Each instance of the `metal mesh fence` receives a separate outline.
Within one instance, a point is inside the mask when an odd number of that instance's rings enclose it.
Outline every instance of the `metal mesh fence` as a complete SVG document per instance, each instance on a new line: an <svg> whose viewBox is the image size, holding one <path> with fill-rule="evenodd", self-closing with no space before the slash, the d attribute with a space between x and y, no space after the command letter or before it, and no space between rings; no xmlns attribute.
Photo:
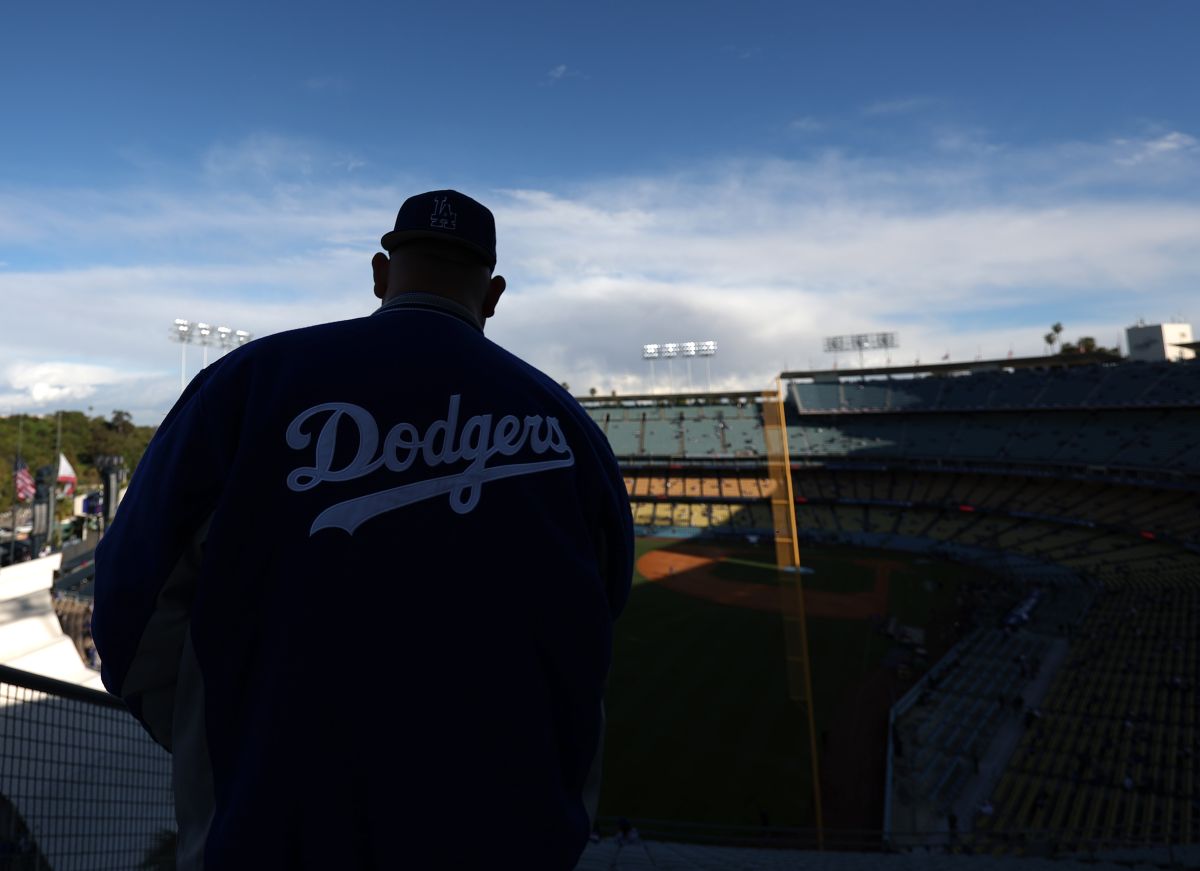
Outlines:
<svg viewBox="0 0 1200 871"><path fill-rule="evenodd" d="M119 700L106 694L0 666L0 869L52 869L56 871L129 871L141 868L173 867L174 810L171 783L171 757L148 736Z"/></svg>

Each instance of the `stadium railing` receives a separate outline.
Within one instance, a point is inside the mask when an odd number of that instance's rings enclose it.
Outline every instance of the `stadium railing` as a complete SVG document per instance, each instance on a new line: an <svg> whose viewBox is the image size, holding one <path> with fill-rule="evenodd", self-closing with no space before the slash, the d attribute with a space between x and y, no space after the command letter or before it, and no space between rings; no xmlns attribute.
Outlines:
<svg viewBox="0 0 1200 871"><path fill-rule="evenodd" d="M4 868L67 871L174 867L174 819L170 756L144 732L117 697L0 665L0 863ZM826 829L823 842L827 850L862 852L931 851L1016 854L1060 858L1119 853L1143 859L1152 854L1168 863L1179 861L1181 845L1167 840L1130 837L1128 833L1095 827L1077 831L1057 831L895 832ZM817 846L816 831L804 828L720 825L634 818L631 822L646 840L730 846L813 849ZM615 831L616 818L601 818L601 830ZM1182 847L1192 860L1198 858L1193 847Z"/></svg>
<svg viewBox="0 0 1200 871"><path fill-rule="evenodd" d="M0 665L0 852L11 868L64 871L124 871L139 868L173 867L175 824L170 755L149 737L118 697Z"/></svg>
<svg viewBox="0 0 1200 871"><path fill-rule="evenodd" d="M1194 867L1200 852L1196 845L1165 839L1150 841L1133 837L1120 830L1047 830L1041 829L970 831L952 832L947 829L889 834L871 829L836 829L827 827L823 834L824 849L831 852L989 854L1067 860L1141 862L1173 867ZM723 847L763 848L777 850L818 850L816 829L775 826L733 826L632 818L627 820L644 841ZM614 817L601 817L598 821L602 836L618 833L621 821Z"/></svg>

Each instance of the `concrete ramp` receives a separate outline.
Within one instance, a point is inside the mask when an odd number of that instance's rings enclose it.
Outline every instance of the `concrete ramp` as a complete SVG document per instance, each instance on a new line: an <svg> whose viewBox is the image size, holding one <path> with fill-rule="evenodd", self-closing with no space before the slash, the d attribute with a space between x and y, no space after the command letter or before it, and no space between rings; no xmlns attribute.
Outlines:
<svg viewBox="0 0 1200 871"><path fill-rule="evenodd" d="M81 659L73 641L64 633L54 610L51 592L54 574L61 564L61 553L0 569L0 663L20 670L103 691L99 673L88 667Z"/></svg>

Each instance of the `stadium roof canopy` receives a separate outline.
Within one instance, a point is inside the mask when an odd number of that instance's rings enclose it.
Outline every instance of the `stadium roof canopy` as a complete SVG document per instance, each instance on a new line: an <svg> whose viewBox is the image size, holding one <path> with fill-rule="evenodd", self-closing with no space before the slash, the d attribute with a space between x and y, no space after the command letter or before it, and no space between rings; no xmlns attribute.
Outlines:
<svg viewBox="0 0 1200 871"><path fill-rule="evenodd" d="M1200 341L1191 341L1193 342L1179 343L1171 343L1176 347L1185 349L1200 353Z"/></svg>
<svg viewBox="0 0 1200 871"><path fill-rule="evenodd" d="M578 396L574 397L583 407L611 407L617 405L726 405L742 403L747 404L756 402L765 397L775 398L775 391L767 389L739 390L685 393L662 393Z"/></svg>
<svg viewBox="0 0 1200 871"><path fill-rule="evenodd" d="M784 380L810 379L830 381L872 376L946 375L977 371L994 371L1006 369L1054 368L1104 363L1117 363L1123 360L1119 355L1103 352L1057 354L1045 356L893 366L840 369L785 371L779 375ZM768 386L758 390L734 390L688 393L683 392L582 396L575 397L584 407L610 407L616 405L707 405L749 403L776 395Z"/></svg>
<svg viewBox="0 0 1200 871"><path fill-rule="evenodd" d="M1007 369L1054 368L1095 364L1121 362L1123 358L1116 354L1105 352L1063 353L1052 355L969 361L957 361L922 364L841 369L831 369L786 371L780 374L784 380L804 379L823 380L834 380L867 376L920 375L940 375L979 371L993 371Z"/></svg>

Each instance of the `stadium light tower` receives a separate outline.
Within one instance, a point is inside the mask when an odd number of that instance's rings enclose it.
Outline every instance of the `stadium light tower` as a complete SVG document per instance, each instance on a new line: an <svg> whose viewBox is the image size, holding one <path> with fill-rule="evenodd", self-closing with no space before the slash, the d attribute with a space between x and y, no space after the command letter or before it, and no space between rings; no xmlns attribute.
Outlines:
<svg viewBox="0 0 1200 871"><path fill-rule="evenodd" d="M679 356L680 345L676 342L666 342L661 344L661 356L667 360L668 364L668 371L669 393L674 393L673 378L673 367L672 363L673 359Z"/></svg>
<svg viewBox="0 0 1200 871"><path fill-rule="evenodd" d="M171 339L180 343L181 347L181 394L186 387L186 347L194 338L196 325L185 319L175 318L170 335Z"/></svg>
<svg viewBox="0 0 1200 871"><path fill-rule="evenodd" d="M208 347L212 343L214 330L212 326L203 322L197 322L195 326L196 337L195 341L202 346L202 368L207 367L208 351Z"/></svg>
<svg viewBox="0 0 1200 871"><path fill-rule="evenodd" d="M657 389L655 376L654 361L659 358L661 350L660 344L656 343L650 343L642 345L642 358L650 362L650 370L652 382L652 393L656 393Z"/></svg>
<svg viewBox="0 0 1200 871"><path fill-rule="evenodd" d="M693 341L680 342L680 351L686 362L686 366L689 392L693 391L692 376L692 360L697 354L697 343Z"/></svg>
<svg viewBox="0 0 1200 871"><path fill-rule="evenodd" d="M698 343L697 348L697 354L705 359L706 369L706 392L711 392L711 359L715 354L717 350L717 342L713 340L706 340Z"/></svg>
<svg viewBox="0 0 1200 871"><path fill-rule="evenodd" d="M888 351L899 347L897 336L895 332L881 332L868 334L855 334L826 337L824 341L824 350L835 354L835 370L838 353L849 351L857 351L859 356L860 369L865 368L864 352L868 350L883 350Z"/></svg>
<svg viewBox="0 0 1200 871"><path fill-rule="evenodd" d="M238 347L250 341L253 337L252 333L242 330L238 330L225 326L220 326L215 329L217 341L221 349L222 356L234 347Z"/></svg>

